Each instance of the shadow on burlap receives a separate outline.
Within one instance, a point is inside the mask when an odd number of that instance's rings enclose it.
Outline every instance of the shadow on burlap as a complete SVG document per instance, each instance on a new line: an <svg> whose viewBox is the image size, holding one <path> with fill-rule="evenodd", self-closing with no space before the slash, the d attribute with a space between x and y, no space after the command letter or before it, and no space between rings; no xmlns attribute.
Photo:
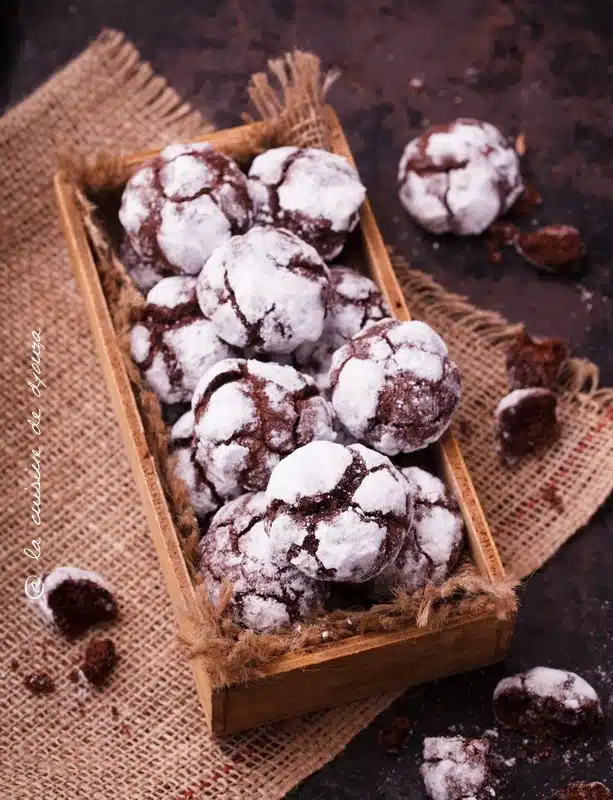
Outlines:
<svg viewBox="0 0 613 800"><path fill-rule="evenodd" d="M44 796L67 800L138 797L153 800L178 796L191 788L194 798L277 798L339 752L349 740L391 702L393 696L378 697L216 741L207 732L190 671L177 646L175 622L97 360L56 217L51 183L56 151L71 145L85 152L115 148L118 141L126 151L192 136L207 130L202 119L177 97L118 33L106 32L91 48L0 122L0 183L1 289L4 378L0 398L4 410L2 474L6 547L1 565L4 614L0 629L4 644L0 699L4 733L0 739L0 796L22 799ZM507 473L500 469L492 449L491 410L504 390L503 348L514 328L496 315L482 312L443 291L422 274L399 267L413 313L431 323L447 339L462 368L466 392L457 427L467 461L508 570L522 577L538 567L594 513L613 485L613 394L607 390L577 393L581 379L576 363L569 375L575 381L561 397L564 434L559 444L541 460L526 463L517 473ZM37 534L42 538L41 570L70 562L102 571L115 586L123 617L111 630L121 658L111 689L81 701L67 677L79 650L43 629L27 605L22 586L33 567L22 551ZM23 489L30 448L40 445L42 452L42 528L29 525L30 494ZM48 386L39 403L27 389L31 330L41 328L44 347L41 374ZM21 686L24 674L43 668L57 680L56 694L43 698L30 697ZM26 420L30 411L40 406L42 437L34 443ZM544 487L555 485L567 511L552 506Z"/></svg>

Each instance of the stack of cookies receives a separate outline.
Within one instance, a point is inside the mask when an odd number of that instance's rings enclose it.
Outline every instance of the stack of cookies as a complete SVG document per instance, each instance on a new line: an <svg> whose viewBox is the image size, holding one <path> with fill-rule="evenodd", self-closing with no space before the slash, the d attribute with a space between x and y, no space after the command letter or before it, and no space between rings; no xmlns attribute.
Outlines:
<svg viewBox="0 0 613 800"><path fill-rule="evenodd" d="M184 480L201 528L200 571L212 601L217 602L224 579L233 583L232 615L237 622L256 631L274 631L316 613L326 600L330 582L363 584L373 596L389 595L398 585L412 591L445 579L456 566L464 539L458 505L438 478L417 467L398 468L391 460L423 449L443 435L460 400L460 376L441 337L423 322L391 320L383 297L371 279L336 262L357 222L365 191L354 168L344 158L316 148L281 147L267 151L253 160L247 176L229 157L204 144L171 145L133 174L123 193L120 217L126 235L121 258L136 285L148 298L140 319L132 330L131 353L148 386L159 396L166 418L174 421L170 435L176 473Z"/></svg>

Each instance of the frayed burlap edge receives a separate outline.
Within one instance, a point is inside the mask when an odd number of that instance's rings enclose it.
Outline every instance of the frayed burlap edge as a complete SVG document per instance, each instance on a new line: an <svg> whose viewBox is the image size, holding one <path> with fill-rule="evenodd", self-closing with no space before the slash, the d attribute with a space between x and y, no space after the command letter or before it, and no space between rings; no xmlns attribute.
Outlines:
<svg viewBox="0 0 613 800"><path fill-rule="evenodd" d="M181 545L195 583L195 602L190 604L193 635L188 639L181 637L188 658L204 657L213 687L219 688L260 677L265 667L282 655L313 649L357 635L378 632L394 632L413 627L436 629L455 618L493 614L502 619L516 612L515 580L510 577L495 584L476 573L468 557L456 574L439 586L428 585L414 594L398 589L389 601L366 610L329 612L278 634L258 634L235 625L227 612L232 590L227 585L217 606L212 605L204 591L195 567L198 536L198 527L183 481L174 474L167 430L157 397L147 389L130 356L129 333L142 312L144 298L136 289L110 243L90 197L100 191L121 188L131 170L122 156L99 155L89 158L73 153L62 153L60 162L64 172L74 184L76 197L94 253L99 274L146 434L149 448L156 464L173 517ZM337 74L322 75L319 60L311 54L296 51L282 59L270 62L270 67L281 83L283 99L277 95L264 74L254 76L249 94L270 128L263 137L278 144L329 147L329 137L323 111L325 94Z"/></svg>

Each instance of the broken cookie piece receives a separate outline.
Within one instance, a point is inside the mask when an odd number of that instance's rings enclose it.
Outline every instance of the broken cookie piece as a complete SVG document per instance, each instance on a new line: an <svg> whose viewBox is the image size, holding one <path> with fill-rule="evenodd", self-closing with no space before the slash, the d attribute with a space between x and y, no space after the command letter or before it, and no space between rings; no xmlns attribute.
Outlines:
<svg viewBox="0 0 613 800"><path fill-rule="evenodd" d="M105 638L95 637L91 639L86 648L83 662L80 666L79 671L87 681L94 686L99 687L105 684L116 666L118 659L114 643L110 638Z"/></svg>
<svg viewBox="0 0 613 800"><path fill-rule="evenodd" d="M561 789L552 796L550 800L612 800L613 796L610 790L603 784L599 782L574 782Z"/></svg>
<svg viewBox="0 0 613 800"><path fill-rule="evenodd" d="M515 245L518 252L526 261L539 269L552 273L562 274L575 271L579 261L585 256L585 248L579 230L573 226L563 225L549 225L532 232L519 235L515 241Z"/></svg>
<svg viewBox="0 0 613 800"><path fill-rule="evenodd" d="M47 695L53 693L55 690L55 681L46 673L34 673L26 676L23 681L24 685L32 694L39 695Z"/></svg>
<svg viewBox="0 0 613 800"><path fill-rule="evenodd" d="M544 667L538 667L502 680L496 687L493 698L494 712L497 719L503 726L547 739L590 734L603 723L603 714L599 698L594 689L581 677L571 672Z"/></svg>
<svg viewBox="0 0 613 800"><path fill-rule="evenodd" d="M568 356L568 346L559 339L549 339L535 340L523 329L514 339L508 347L506 357L506 366L510 389L539 388L554 389L562 366Z"/></svg>
<svg viewBox="0 0 613 800"><path fill-rule="evenodd" d="M516 389L502 399L495 412L498 439L503 463L507 466L513 466L523 457L533 453L554 442L558 435L557 406L557 396L548 389L538 388Z"/></svg>
<svg viewBox="0 0 613 800"><path fill-rule="evenodd" d="M62 634L70 639L81 635L95 624L112 620L117 616L118 608L110 588L104 578L95 572L74 567L59 567L43 576L43 594L35 601L42 616L49 622L55 625Z"/></svg>
<svg viewBox="0 0 613 800"><path fill-rule="evenodd" d="M489 742L485 739L468 739L460 736L428 738L424 739L424 761L420 770L427 794L433 800L483 800L496 796L492 787L491 772L488 765Z"/></svg>

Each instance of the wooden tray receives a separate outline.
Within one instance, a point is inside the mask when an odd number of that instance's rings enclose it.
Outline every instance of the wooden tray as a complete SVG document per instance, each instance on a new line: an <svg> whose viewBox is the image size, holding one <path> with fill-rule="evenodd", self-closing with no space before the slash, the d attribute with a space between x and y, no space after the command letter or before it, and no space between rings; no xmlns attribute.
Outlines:
<svg viewBox="0 0 613 800"><path fill-rule="evenodd" d="M248 684L213 690L202 657L191 660L198 692L210 727L216 734L225 734L378 693L382 693L497 662L505 657L514 624L514 618L501 620L493 613L458 615L437 631L410 627L399 632L358 635L344 641L324 644L314 652L285 655L266 668L263 677ZM73 187L61 173L55 175L55 187L60 215L73 267L88 313L90 325L123 438L148 517L150 529L171 599L176 609L179 628L189 639L194 632L189 612L195 607L195 595L162 485L154 465L82 219L74 198ZM504 570L457 442L449 431L438 444L441 475L458 498L465 519L469 547L479 574L496 583L504 579ZM366 260L393 313L400 321L411 318L369 202L364 202L359 218ZM255 143L260 142L267 127L260 122L200 137L230 154L248 138ZM344 133L333 109L327 108L332 139L332 150L354 162ZM158 151L148 151L129 158L130 164L136 166Z"/></svg>

